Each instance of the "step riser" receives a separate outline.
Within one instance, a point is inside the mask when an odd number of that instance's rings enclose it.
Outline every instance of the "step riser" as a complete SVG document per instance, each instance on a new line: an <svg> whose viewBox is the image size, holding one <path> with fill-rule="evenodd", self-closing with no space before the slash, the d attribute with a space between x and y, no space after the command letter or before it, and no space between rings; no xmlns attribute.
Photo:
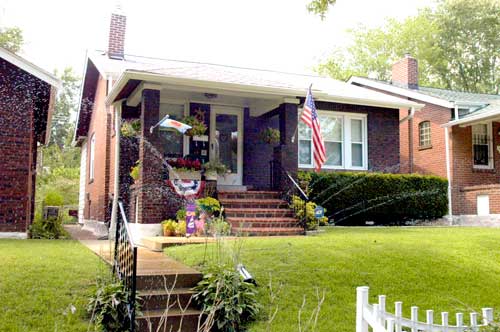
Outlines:
<svg viewBox="0 0 500 332"><path fill-rule="evenodd" d="M192 332L197 331L198 326L199 316L195 315L188 315L181 318L177 316L173 317L168 317L168 319L163 319L162 322L160 317L153 317L148 319L140 317L136 320L138 327L137 331L142 332L154 332L158 331L177 332L179 331L184 332ZM160 328L160 322L162 323Z"/></svg>
<svg viewBox="0 0 500 332"><path fill-rule="evenodd" d="M250 232L238 233L234 233L234 235L239 235L243 234L246 236L295 236L302 235L305 233L303 231L299 231L279 232L258 232L248 231Z"/></svg>
<svg viewBox="0 0 500 332"><path fill-rule="evenodd" d="M219 200L230 199L260 199L258 200L265 199L280 199L281 194L279 193L255 193L249 192L233 193L229 193L219 192L218 194L218 198Z"/></svg>
<svg viewBox="0 0 500 332"><path fill-rule="evenodd" d="M251 208L272 209L285 209L289 208L289 205L285 202L281 203L269 202L269 203L264 201L258 202L241 202L235 203L237 202L226 203L222 201L221 202L225 209L230 208Z"/></svg>
<svg viewBox="0 0 500 332"><path fill-rule="evenodd" d="M244 212L236 211L227 211L226 209L226 217L229 218L278 218L282 217L289 218L293 218L294 214L292 210L286 209L284 209L279 211L259 212L254 212L248 211Z"/></svg>
<svg viewBox="0 0 500 332"><path fill-rule="evenodd" d="M174 275L155 275L137 276L137 290L152 290L161 288L162 289L164 288L171 289L175 284L175 288L190 288L195 286L202 278L202 274L180 274L176 276Z"/></svg>
<svg viewBox="0 0 500 332"><path fill-rule="evenodd" d="M184 309L188 308L195 309L196 305L191 293L184 294L174 294L170 296L170 298L166 295L159 295L141 296L141 310L159 310L157 309L165 310L166 308L173 309Z"/></svg>
<svg viewBox="0 0 500 332"><path fill-rule="evenodd" d="M229 222L233 228L240 228L238 227L245 228L282 228L299 227L299 223L297 222L266 222L264 218L262 221L256 222L245 222L231 221Z"/></svg>

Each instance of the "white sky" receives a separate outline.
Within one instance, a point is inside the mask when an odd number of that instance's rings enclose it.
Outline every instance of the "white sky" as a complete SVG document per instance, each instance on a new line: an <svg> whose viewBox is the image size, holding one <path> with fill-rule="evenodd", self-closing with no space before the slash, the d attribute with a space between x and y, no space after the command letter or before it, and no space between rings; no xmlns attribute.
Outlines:
<svg viewBox="0 0 500 332"><path fill-rule="evenodd" d="M309 72L322 59L327 57L332 47L346 45L350 42L346 29L355 28L359 23L372 27L382 25L387 17L403 18L416 13L419 7L432 4L432 0L338 0L325 20L308 13L305 7L309 0L128 0L122 0L121 4L127 16L127 30L125 52L130 54L162 57L171 59L188 60L296 72ZM22 55L48 71L72 66L79 75L82 71L86 49L106 49L110 12L118 2L113 0L0 0L0 26L18 26L23 30L25 39Z"/></svg>

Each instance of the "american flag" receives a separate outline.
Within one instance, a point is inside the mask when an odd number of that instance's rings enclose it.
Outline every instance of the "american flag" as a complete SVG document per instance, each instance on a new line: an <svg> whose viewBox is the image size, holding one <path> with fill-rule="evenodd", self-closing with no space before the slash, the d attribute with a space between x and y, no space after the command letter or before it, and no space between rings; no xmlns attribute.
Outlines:
<svg viewBox="0 0 500 332"><path fill-rule="evenodd" d="M306 125L312 129L313 152L315 167L316 172L319 172L326 159L326 151L324 143L322 136L321 131L318 115L313 98L310 85L308 90L301 117L301 119Z"/></svg>

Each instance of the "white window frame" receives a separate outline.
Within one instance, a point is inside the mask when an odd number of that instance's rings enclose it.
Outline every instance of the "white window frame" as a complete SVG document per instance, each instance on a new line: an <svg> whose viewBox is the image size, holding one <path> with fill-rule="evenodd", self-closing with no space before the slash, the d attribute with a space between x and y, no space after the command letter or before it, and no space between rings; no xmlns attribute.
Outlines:
<svg viewBox="0 0 500 332"><path fill-rule="evenodd" d="M368 151L367 118L367 114L363 114L344 112L318 110L318 116L329 116L338 118L342 120L342 165L335 166L323 164L322 169L334 169L357 170L368 170ZM362 120L362 134L363 138L362 140L363 164L361 167L352 165L351 119ZM310 141L311 147L310 152L311 150L310 164L304 164L298 163L298 168L309 169L314 168L313 148L312 139ZM299 120L302 113L302 109L299 109ZM300 144L300 138L297 139L297 144Z"/></svg>
<svg viewBox="0 0 500 332"><path fill-rule="evenodd" d="M95 133L93 133L90 140L89 153L89 181L93 181L95 176L95 148L96 142Z"/></svg>
<svg viewBox="0 0 500 332"><path fill-rule="evenodd" d="M476 169L493 169L494 167L493 141L492 126L492 122L485 123L483 122L484 123L480 123L474 124L477 125L485 125L487 126L488 142L488 153L489 151L488 160L488 165L475 165L474 162L474 136L473 138L474 132L474 125L472 125L471 126L471 140L472 160L473 168Z"/></svg>

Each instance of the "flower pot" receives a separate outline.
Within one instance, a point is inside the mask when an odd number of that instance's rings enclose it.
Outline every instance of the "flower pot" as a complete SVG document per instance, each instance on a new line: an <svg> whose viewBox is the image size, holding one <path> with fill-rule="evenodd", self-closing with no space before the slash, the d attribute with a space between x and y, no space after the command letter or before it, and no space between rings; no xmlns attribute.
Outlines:
<svg viewBox="0 0 500 332"><path fill-rule="evenodd" d="M208 181L216 181L218 176L216 172L212 171L209 171L205 173L205 179Z"/></svg>
<svg viewBox="0 0 500 332"><path fill-rule="evenodd" d="M175 169L172 170L173 176L169 177L172 179L191 180L201 180L201 175L200 171L189 171L177 169L173 168Z"/></svg>
<svg viewBox="0 0 500 332"><path fill-rule="evenodd" d="M164 227L163 229L163 234L165 237L169 237L174 235L174 231L165 229Z"/></svg>

